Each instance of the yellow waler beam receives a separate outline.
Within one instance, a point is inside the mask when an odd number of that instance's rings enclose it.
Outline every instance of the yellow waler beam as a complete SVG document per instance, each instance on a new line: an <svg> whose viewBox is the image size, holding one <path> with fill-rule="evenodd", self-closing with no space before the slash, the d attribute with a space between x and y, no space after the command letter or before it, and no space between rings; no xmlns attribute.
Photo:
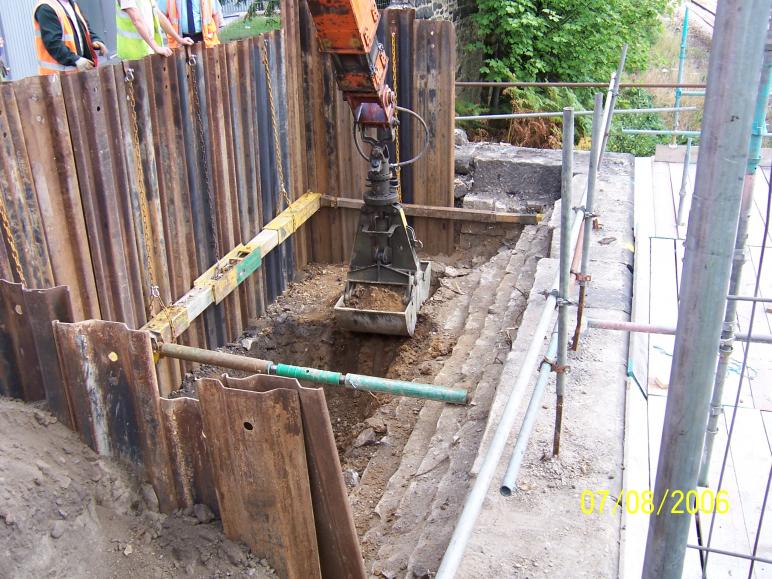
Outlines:
<svg viewBox="0 0 772 579"><path fill-rule="evenodd" d="M142 328L153 333L160 341L170 341L185 331L197 317L213 304L218 304L237 288L247 277L260 267L264 256L287 239L321 207L321 194L309 192L298 199L263 228L260 233L247 243L238 245L202 275L194 281L193 288L171 306L160 312Z"/></svg>

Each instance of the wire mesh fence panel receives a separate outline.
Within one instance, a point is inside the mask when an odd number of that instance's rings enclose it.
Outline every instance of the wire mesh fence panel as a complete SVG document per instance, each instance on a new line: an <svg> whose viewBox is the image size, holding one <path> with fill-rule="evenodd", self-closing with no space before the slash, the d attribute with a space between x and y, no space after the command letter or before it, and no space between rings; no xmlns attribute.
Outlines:
<svg viewBox="0 0 772 579"><path fill-rule="evenodd" d="M223 16L227 17L236 15L245 12L249 7L251 3L249 0L220 0ZM258 1L258 9L262 11L266 2Z"/></svg>

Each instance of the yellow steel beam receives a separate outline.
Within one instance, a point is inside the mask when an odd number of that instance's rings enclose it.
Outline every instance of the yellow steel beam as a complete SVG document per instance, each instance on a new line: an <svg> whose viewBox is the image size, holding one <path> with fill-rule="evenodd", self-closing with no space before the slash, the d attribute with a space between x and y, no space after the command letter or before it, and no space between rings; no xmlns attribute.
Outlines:
<svg viewBox="0 0 772 579"><path fill-rule="evenodd" d="M185 331L197 317L211 305L220 303L260 266L264 256L295 233L321 207L321 194L309 192L299 198L263 228L260 233L247 243L238 245L202 275L194 281L193 288L171 306L160 312L142 328L154 334L156 338L162 341L170 341Z"/></svg>

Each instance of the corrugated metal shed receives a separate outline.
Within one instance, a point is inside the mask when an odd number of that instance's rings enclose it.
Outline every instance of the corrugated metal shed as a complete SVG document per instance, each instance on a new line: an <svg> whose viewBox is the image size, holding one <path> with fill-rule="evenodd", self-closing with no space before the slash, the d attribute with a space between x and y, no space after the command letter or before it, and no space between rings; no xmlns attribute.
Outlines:
<svg viewBox="0 0 772 579"><path fill-rule="evenodd" d="M34 49L33 18L33 10L38 0L16 0L12 2L4 1L0 3L0 18L4 28L8 60L8 64L11 70L11 79L15 80L37 74L37 61ZM79 4L83 13L88 20L92 28L106 43L112 55L115 51L115 0L79 0Z"/></svg>
<svg viewBox="0 0 772 579"><path fill-rule="evenodd" d="M0 2L0 17L2 21L5 35L8 64L11 70L11 79L18 79L37 74L37 60L34 52L32 15L36 0L17 0L13 2Z"/></svg>

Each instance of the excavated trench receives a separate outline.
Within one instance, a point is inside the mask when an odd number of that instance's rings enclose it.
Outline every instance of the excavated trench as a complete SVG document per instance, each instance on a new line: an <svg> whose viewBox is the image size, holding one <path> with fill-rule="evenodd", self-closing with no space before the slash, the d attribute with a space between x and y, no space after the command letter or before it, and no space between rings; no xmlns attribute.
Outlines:
<svg viewBox="0 0 772 579"><path fill-rule="evenodd" d="M507 237L484 238L472 249L433 258L435 270L430 297L421 309L414 338L351 333L337 328L333 316L333 306L344 286L347 265L309 266L299 274L298 279L241 338L226 348L230 352L288 364L466 388L473 394L478 384L470 377L447 374L447 365L467 363L469 324L483 325L483 317L499 317L506 328L494 328L495 342L488 349L491 359L470 362L486 367L492 364L499 368L509 348L509 340L520 320L510 319L485 301L498 292L509 300L512 287L499 288L499 280L507 276L506 268L515 254L520 231L514 228ZM350 492L355 519L369 568L377 558L377 544L369 540L368 533L382 522L375 511L399 465L412 451L406 447L425 404L423 400L399 398L330 386L324 387L344 476ZM239 376L237 371L211 367L203 367L187 376L179 395L195 395L195 380L204 376L217 376L224 372ZM528 286L518 290L527 294Z"/></svg>
<svg viewBox="0 0 772 579"><path fill-rule="evenodd" d="M414 338L359 334L337 329L332 310L344 287L347 265L310 265L298 274L294 283L241 338L226 348L230 352L294 365L465 388L469 391L471 404L465 407L324 386L339 455L367 567L376 576L424 576L437 566L471 479L469 473L481 439L504 362L518 331L539 260L549 254L550 236L546 218L540 225L508 228L462 226L459 250L451 256L428 256L434 263L431 295L420 312ZM186 377L179 394L194 395L196 378L239 372L204 366ZM464 174L481 181L488 157L511 156L508 151L490 151L472 144L478 175ZM540 193L541 212L548 212L560 191L551 186ZM538 160L537 171L555 177L555 159ZM531 180L515 179L536 189L548 180L539 173ZM497 184L510 179L505 170L491 161ZM471 205L479 204L482 193L470 193Z"/></svg>
<svg viewBox="0 0 772 579"><path fill-rule="evenodd" d="M415 334L412 338L355 333L338 329L333 316L333 307L343 289L347 266L342 264L325 266L311 265L298 274L297 279L290 287L244 335L224 349L232 353L293 365L412 381L419 377L421 382L430 383L441 367L443 361L451 352L458 336L443 329L454 298L461 295L464 277L471 271L473 258L478 266L497 250L498 243L487 242L474 258L463 252L435 263L439 268L432 281L430 297L420 313ZM385 430L383 425L376 423L374 429L367 421L383 406L390 403L392 396L325 385L324 389L344 470L361 472ZM203 366L196 371L187 375L180 390L171 396L195 395L195 381L203 377L215 377L227 372L231 376L245 375L241 371ZM375 435L356 440L369 427ZM444 275L446 265L450 263L451 276ZM320 387L307 382L305 386Z"/></svg>

